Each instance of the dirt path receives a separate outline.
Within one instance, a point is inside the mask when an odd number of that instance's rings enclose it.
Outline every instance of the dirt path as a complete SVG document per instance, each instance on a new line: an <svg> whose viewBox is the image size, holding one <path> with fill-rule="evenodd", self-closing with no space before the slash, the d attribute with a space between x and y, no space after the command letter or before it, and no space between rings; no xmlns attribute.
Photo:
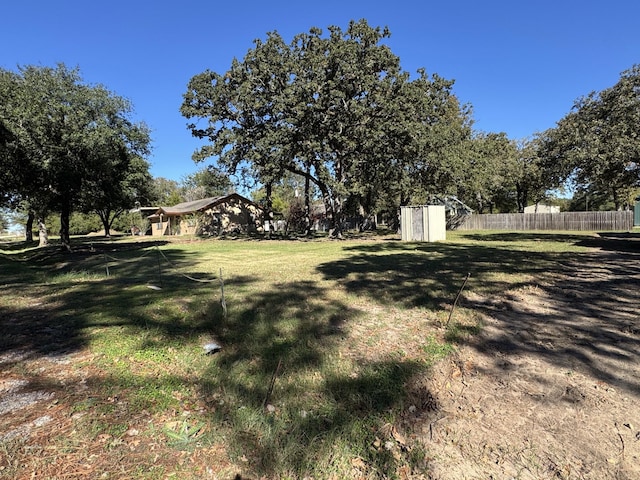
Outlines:
<svg viewBox="0 0 640 480"><path fill-rule="evenodd" d="M484 320L482 334L471 337L453 359L440 365L429 384L439 408L417 414L422 437L431 456L431 476L436 479L640 479L640 273L640 256L636 253L614 253L601 250L579 258L534 285L525 286L498 299L487 299L468 294L467 305L482 312Z"/></svg>

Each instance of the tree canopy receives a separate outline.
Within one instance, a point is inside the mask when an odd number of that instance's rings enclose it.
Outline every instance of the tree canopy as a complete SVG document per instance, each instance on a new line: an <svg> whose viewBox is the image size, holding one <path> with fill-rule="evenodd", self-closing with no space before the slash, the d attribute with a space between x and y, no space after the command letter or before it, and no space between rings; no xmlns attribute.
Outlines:
<svg viewBox="0 0 640 480"><path fill-rule="evenodd" d="M0 122L3 140L2 170L6 172L1 180L11 198L4 201L26 202L27 208L42 219L51 211L60 213L61 239L64 248L70 248L69 217L73 209L95 210L104 216L103 221L108 233L109 219L138 195L146 180L137 182L133 179L148 175L148 165L143 157L148 153L150 140L148 128L143 123L134 123L129 119L132 108L129 101L116 95L100 85L93 86L83 82L78 70L59 64L56 68L28 66L19 68L17 72L0 70Z"/></svg>
<svg viewBox="0 0 640 480"><path fill-rule="evenodd" d="M639 134L640 120L640 65L636 65L622 73L619 81L613 86L598 93L593 92L577 101L571 111L557 123L556 127L544 133L544 154L550 169L556 169L558 175L572 180L576 189L580 191L608 192L617 210L631 201L631 196L640 179L640 138Z"/></svg>
<svg viewBox="0 0 640 480"><path fill-rule="evenodd" d="M297 36L287 45L277 32L269 33L265 41L257 40L242 62L234 59L229 70L223 73L206 71L193 77L188 84L181 110L193 135L211 141L194 154L194 161L216 156L220 166L232 174L244 173L267 187L283 178L286 171L307 178L321 192L327 213L333 221L334 233L339 234L346 201L353 200L366 212L393 192L397 209L404 195L418 184L425 185L424 180L438 181L457 159L456 146L470 133L468 112L451 92L452 82L421 71L415 81L401 69L399 60L383 42L391 35L387 29L373 28L363 20L351 22L345 32L335 26L329 27L327 37L317 27Z"/></svg>
<svg viewBox="0 0 640 480"><path fill-rule="evenodd" d="M228 194L233 191L233 184L227 175L219 171L216 167L209 165L183 178L181 190L184 201L191 201L209 197L214 197Z"/></svg>

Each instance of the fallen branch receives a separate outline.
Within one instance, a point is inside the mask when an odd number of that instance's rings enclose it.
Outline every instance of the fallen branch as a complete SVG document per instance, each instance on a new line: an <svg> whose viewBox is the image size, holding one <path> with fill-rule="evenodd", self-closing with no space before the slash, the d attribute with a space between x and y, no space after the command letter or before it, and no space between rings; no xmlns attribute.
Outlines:
<svg viewBox="0 0 640 480"><path fill-rule="evenodd" d="M619 455L623 458L624 458L625 448L625 446L623 438L621 434L620 433L617 422L614 422L614 427L615 425L617 435L621 443L621 450Z"/></svg>

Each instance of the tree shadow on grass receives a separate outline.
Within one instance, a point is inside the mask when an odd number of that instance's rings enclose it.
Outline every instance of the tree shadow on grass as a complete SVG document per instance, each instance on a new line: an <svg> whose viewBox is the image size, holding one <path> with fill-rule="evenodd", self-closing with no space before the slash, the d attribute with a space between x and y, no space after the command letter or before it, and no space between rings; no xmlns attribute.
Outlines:
<svg viewBox="0 0 640 480"><path fill-rule="evenodd" d="M376 299L385 299L399 306L436 309L450 306L467 272L472 274L464 292L472 292L471 300L462 300L460 304L497 321L497 326L478 335L456 335L454 340L496 357L495 374L499 373L503 355L531 355L560 367L583 372L636 395L640 394L640 318L640 254L628 244L637 240L617 237L600 238L587 235L527 234L475 234L467 236L484 243L447 244L383 243L347 248L355 254L348 258L320 265L319 270L329 279L337 280L348 292ZM585 251L523 251L522 239L567 242L573 245L592 247ZM539 299L541 306L526 304L528 298L532 303ZM504 243L495 247L488 239Z"/></svg>
<svg viewBox="0 0 640 480"><path fill-rule="evenodd" d="M201 297L210 298L213 287L217 290L219 282L215 275L198 273L188 274L189 256L177 248L166 255L158 251L163 242L133 242L121 243L110 241L97 242L93 240L82 243L75 242L73 253L64 253L56 248L42 248L11 254L0 254L0 282L4 297L0 301L0 350L4 367L29 358L69 355L88 346L87 329L99 326L126 327L158 330L168 337L182 337L196 335L204 330L204 325L194 325L185 321L187 305ZM169 308L149 314L148 306L164 299L177 299ZM252 280L244 278L235 278L238 285Z"/></svg>
<svg viewBox="0 0 640 480"><path fill-rule="evenodd" d="M425 369L424 363L409 361L382 361L356 365L340 359L339 352L347 340L345 329L362 315L360 311L332 298L327 289L313 282L298 282L278 285L277 289L258 292L244 305L230 307L226 317L217 304L213 304L208 315L212 320L212 333L223 349L215 356L201 386L202 397L209 400L210 409L216 421L229 426L226 445L234 457L245 459L251 474L275 478L289 475L300 476L322 474L316 469L330 467L332 455L342 459L364 458L371 469L372 477L394 474L397 461L388 450L374 451L370 448L381 425L381 419L399 408L407 396L405 383L416 373Z"/></svg>
<svg viewBox="0 0 640 480"><path fill-rule="evenodd" d="M399 461L390 449L374 446L381 427L405 402L407 381L427 368L423 362L384 360L359 364L341 359L340 352L346 349L348 323L357 321L362 312L337 299L329 287L311 281L279 284L268 290L253 287L251 277L233 276L224 280L229 302L226 316L219 302L219 279L210 276L211 283L194 282L164 270L158 273L158 254L155 246L105 242L76 248L71 254L39 250L32 263L0 258L5 285L11 289L14 302L0 303L0 328L9 334L0 339L4 369L28 359L75 353L98 340L104 342L110 360L114 358L123 364L110 366L111 376L89 378L86 384L98 402L112 403L105 396L119 397L126 406L127 397L145 398L143 389L151 400L156 390L164 394L172 383L195 386L226 439L227 447L238 459L245 455L251 472L272 477L310 473L322 477L321 467L333 467L338 472L352 471L352 465L331 465L334 457L346 462L357 457L366 461L368 477L392 476ZM179 348L186 342L201 347L195 337L211 335L224 346L221 352L211 357L208 370L189 377L168 379L128 371L129 361L139 355L152 355ZM189 253L171 248L166 257L182 272L189 271ZM244 304L233 304L234 292L242 291ZM18 300L21 289L26 289L24 304ZM333 456L336 448L341 448L341 454ZM160 291L147 286L161 286Z"/></svg>
<svg viewBox="0 0 640 480"><path fill-rule="evenodd" d="M417 307L432 309L441 309L452 303L466 276L470 274L468 288L495 293L514 287L514 280L507 275L521 275L519 282L529 282L526 276L537 275L557 268L564 257L560 253L526 252L482 245L433 243L429 244L389 242L381 242L370 245L360 245L346 248L352 255L341 260L329 262L319 265L318 270L328 279L336 281L349 292L406 308Z"/></svg>
<svg viewBox="0 0 640 480"><path fill-rule="evenodd" d="M640 233L626 232L604 232L594 233L588 232L582 233L578 232L574 233L555 232L503 232L469 233L460 233L464 238L475 241L490 242L511 242L524 241L565 243L583 247L596 248L607 251L624 252L640 252Z"/></svg>
<svg viewBox="0 0 640 480"><path fill-rule="evenodd" d="M590 233L574 232L576 233L556 232L528 231L508 232L493 231L489 232L459 232L463 238L475 241L490 242L511 242L528 241L539 242L543 241L574 244L578 244L587 239L594 238L594 234Z"/></svg>
<svg viewBox="0 0 640 480"><path fill-rule="evenodd" d="M0 242L0 251L11 252L16 252L28 249L35 248L38 246L38 241L14 240L4 240Z"/></svg>

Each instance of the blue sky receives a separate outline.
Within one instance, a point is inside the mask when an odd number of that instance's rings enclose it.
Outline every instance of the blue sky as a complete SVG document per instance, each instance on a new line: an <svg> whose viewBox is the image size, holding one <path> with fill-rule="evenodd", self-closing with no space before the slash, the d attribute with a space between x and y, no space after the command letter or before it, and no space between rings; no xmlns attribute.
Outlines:
<svg viewBox="0 0 640 480"><path fill-rule="evenodd" d="M277 31L288 43L294 35L316 27L340 26L344 31L350 20L366 19L371 26L389 27L392 37L386 42L401 61L402 69L414 74L418 67L455 81L453 91L463 103L472 104L476 130L505 133L512 139L521 139L551 127L568 112L577 97L615 85L621 72L640 62L640 36L638 26L640 3L635 0L535 0L448 0L400 0L380 2L354 0L292 1L279 0L230 2L197 0L166 1L112 0L28 0L3 3L0 25L0 67L13 70L19 65L55 66L59 62L79 68L85 83L99 83L134 103L135 119L146 122L152 129L153 151L149 159L153 176L178 180L202 167L191 160L192 153L201 143L191 137L179 109L189 78L207 69L222 73L228 69L234 56L240 60L253 45L253 39L265 39L267 32Z"/></svg>

